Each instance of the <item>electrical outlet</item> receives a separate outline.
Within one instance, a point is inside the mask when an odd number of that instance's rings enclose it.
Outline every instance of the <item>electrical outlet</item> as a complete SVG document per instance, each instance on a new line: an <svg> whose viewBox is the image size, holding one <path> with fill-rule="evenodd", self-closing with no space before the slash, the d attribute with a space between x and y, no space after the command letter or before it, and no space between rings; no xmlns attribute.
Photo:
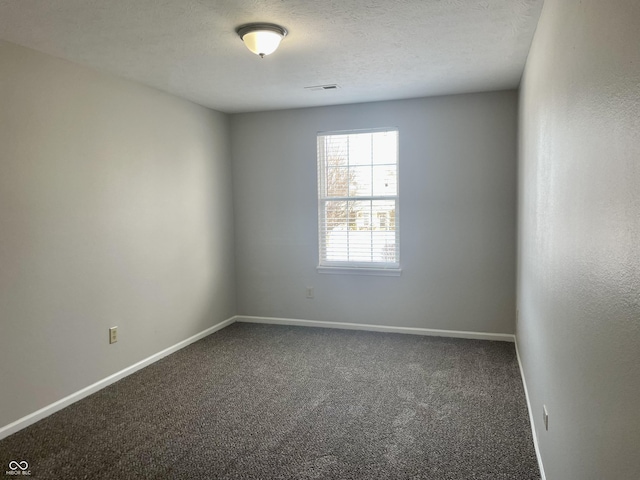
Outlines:
<svg viewBox="0 0 640 480"><path fill-rule="evenodd" d="M109 328L109 343L112 344L117 342L117 326L116 326Z"/></svg>
<svg viewBox="0 0 640 480"><path fill-rule="evenodd" d="M547 430L548 432L548 426L549 418L547 409L546 405L543 405L543 419L546 432Z"/></svg>
<svg viewBox="0 0 640 480"><path fill-rule="evenodd" d="M314 287L306 287L306 298L311 299L315 298L314 297Z"/></svg>

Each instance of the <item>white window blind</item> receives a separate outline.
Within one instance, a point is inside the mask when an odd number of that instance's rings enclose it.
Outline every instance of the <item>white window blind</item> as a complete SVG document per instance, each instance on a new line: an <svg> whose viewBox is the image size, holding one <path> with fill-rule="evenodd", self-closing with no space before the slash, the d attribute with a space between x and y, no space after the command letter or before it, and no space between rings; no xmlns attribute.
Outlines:
<svg viewBox="0 0 640 480"><path fill-rule="evenodd" d="M322 133L317 136L318 160L318 187L320 267L341 267L363 269L399 269L398 164L398 129L377 130Z"/></svg>

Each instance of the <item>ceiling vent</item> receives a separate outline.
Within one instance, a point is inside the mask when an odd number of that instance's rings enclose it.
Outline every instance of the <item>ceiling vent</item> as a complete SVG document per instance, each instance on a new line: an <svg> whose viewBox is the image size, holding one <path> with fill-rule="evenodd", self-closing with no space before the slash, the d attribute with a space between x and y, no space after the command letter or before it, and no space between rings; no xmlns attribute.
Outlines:
<svg viewBox="0 0 640 480"><path fill-rule="evenodd" d="M312 91L333 90L340 88L339 85L335 84L329 84L325 85L309 86L303 88Z"/></svg>

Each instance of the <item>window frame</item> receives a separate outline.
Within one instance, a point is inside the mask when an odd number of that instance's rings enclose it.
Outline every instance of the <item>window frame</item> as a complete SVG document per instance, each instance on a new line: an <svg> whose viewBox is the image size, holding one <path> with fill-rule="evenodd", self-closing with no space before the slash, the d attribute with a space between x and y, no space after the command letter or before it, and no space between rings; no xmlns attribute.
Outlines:
<svg viewBox="0 0 640 480"><path fill-rule="evenodd" d="M318 273L339 274L397 276L401 275L400 260L400 180L400 133L398 127L379 127L375 128L326 131L318 132L316 136L316 162L318 183L317 187L318 215L317 221L318 231L318 262L317 269ZM321 158L320 153L320 143L324 137L376 133L383 132L396 133L396 144L395 163L396 185L395 195L377 195L357 196L351 196L341 197L324 195L326 188L327 171L326 164L326 155ZM393 200L395 204L395 262L341 261L330 261L322 258L324 253L326 254L326 237L323 239L323 232L326 232L325 204L330 201L375 201L378 200Z"/></svg>

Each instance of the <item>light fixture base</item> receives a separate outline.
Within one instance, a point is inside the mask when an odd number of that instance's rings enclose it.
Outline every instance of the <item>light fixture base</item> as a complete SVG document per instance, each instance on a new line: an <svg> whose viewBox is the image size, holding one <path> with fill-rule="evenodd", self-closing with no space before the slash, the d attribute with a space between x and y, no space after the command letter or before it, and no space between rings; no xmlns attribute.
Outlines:
<svg viewBox="0 0 640 480"><path fill-rule="evenodd" d="M288 30L281 26L275 24L267 23L247 23L249 24L244 24L236 28L236 32L241 38L248 33L256 31L271 31L280 34L283 38L287 36Z"/></svg>

